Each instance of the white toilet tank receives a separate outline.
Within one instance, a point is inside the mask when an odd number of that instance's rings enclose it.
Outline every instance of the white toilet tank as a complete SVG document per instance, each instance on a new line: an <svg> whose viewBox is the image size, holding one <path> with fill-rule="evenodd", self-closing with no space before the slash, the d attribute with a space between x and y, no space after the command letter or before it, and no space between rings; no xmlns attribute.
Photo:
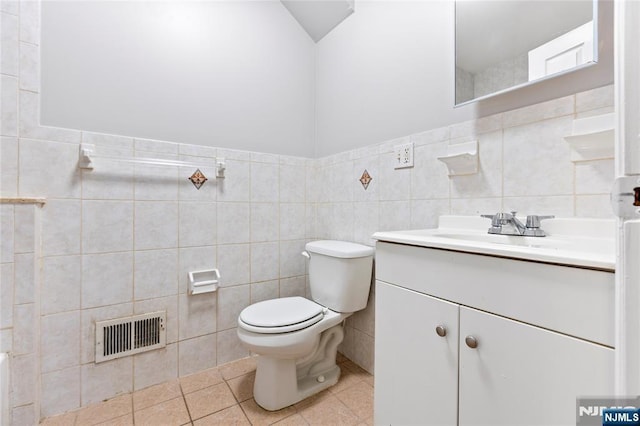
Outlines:
<svg viewBox="0 0 640 426"><path fill-rule="evenodd" d="M355 312L365 308L367 303L371 281L374 252L372 247L350 242L330 240L307 242L305 249L310 254L309 267L309 277L312 300L336 312L347 313Z"/></svg>

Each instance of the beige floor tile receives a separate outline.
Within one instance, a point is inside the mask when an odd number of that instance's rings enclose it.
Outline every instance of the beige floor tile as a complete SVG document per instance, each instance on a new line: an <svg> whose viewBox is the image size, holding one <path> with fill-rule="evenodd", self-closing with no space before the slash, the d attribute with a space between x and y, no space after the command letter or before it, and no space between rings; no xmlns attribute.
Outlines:
<svg viewBox="0 0 640 426"><path fill-rule="evenodd" d="M218 368L213 368L201 372L180 378L180 384L184 393L186 394L221 383L223 380Z"/></svg>
<svg viewBox="0 0 640 426"><path fill-rule="evenodd" d="M227 382L237 401L242 402L247 400L253 397L253 391L255 379L255 371L229 380Z"/></svg>
<svg viewBox="0 0 640 426"><path fill-rule="evenodd" d="M225 364L217 367L226 381L227 380L246 374L256 369L256 357L248 357L242 359Z"/></svg>
<svg viewBox="0 0 640 426"><path fill-rule="evenodd" d="M77 415L77 411L73 411L75 412L71 412L56 416L43 419L43 421L39 424L49 426L65 426L74 425L76 420Z"/></svg>
<svg viewBox="0 0 640 426"><path fill-rule="evenodd" d="M345 361L345 362L340 364L341 369L346 369L358 376L364 378L362 379L368 378L373 376L361 367L349 360Z"/></svg>
<svg viewBox="0 0 640 426"><path fill-rule="evenodd" d="M281 426L307 426L309 425L306 421L300 414L296 413L296 414L290 416L286 418L275 423L274 424L274 425Z"/></svg>
<svg viewBox="0 0 640 426"><path fill-rule="evenodd" d="M227 384L225 382L191 393L185 395L191 419L195 420L216 412L228 407L235 405L236 401L232 393Z"/></svg>
<svg viewBox="0 0 640 426"><path fill-rule="evenodd" d="M321 392L311 396L293 405L298 411L305 407L313 404L317 404L323 400L331 396L331 393L328 389Z"/></svg>
<svg viewBox="0 0 640 426"><path fill-rule="evenodd" d="M375 383L374 376L370 375L370 376L365 378L363 381L370 385L370 386L375 387Z"/></svg>
<svg viewBox="0 0 640 426"><path fill-rule="evenodd" d="M135 411L137 411L173 399L177 398L182 396L180 387L177 379L169 382L149 387L133 393L133 406Z"/></svg>
<svg viewBox="0 0 640 426"><path fill-rule="evenodd" d="M133 413L131 413L114 419L112 419L102 423L99 423L98 426L134 426Z"/></svg>
<svg viewBox="0 0 640 426"><path fill-rule="evenodd" d="M230 407L195 421L193 426L214 426L225 425L250 426L251 424L238 404Z"/></svg>
<svg viewBox="0 0 640 426"><path fill-rule="evenodd" d="M169 426L170 425L178 426L190 423L189 413L188 412L183 398L180 397L134 412L134 418L136 426L143 425L154 426L165 425Z"/></svg>
<svg viewBox="0 0 640 426"><path fill-rule="evenodd" d="M249 419L252 425L270 425L291 415L296 413L296 410L293 406L287 407L277 411L268 411L258 406L254 399L246 400L240 404L246 415Z"/></svg>
<svg viewBox="0 0 640 426"><path fill-rule="evenodd" d="M373 388L368 384L363 381L339 393L334 395L351 410L355 414L362 420L365 420L373 417Z"/></svg>
<svg viewBox="0 0 640 426"><path fill-rule="evenodd" d="M128 414L132 413L132 399L131 394L127 394L109 400L104 402L89 406L77 412L76 425L94 425Z"/></svg>
<svg viewBox="0 0 640 426"><path fill-rule="evenodd" d="M360 374L355 373L345 366L345 363L340 364L341 371L341 375L338 383L333 386L329 388L329 391L334 394L338 393L362 381L364 377Z"/></svg>
<svg viewBox="0 0 640 426"><path fill-rule="evenodd" d="M305 420L311 425L355 425L361 421L353 412L334 396L332 395L317 403L304 408L299 412Z"/></svg>

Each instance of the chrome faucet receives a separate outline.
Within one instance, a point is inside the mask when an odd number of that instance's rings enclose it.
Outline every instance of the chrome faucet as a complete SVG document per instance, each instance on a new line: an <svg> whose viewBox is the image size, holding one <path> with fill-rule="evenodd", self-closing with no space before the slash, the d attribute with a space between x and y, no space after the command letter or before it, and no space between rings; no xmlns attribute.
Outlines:
<svg viewBox="0 0 640 426"><path fill-rule="evenodd" d="M489 234L509 235L524 236L543 237L547 234L540 228L540 220L554 218L554 216L548 216L528 215L526 219L526 225L516 218L516 210L509 213L497 213L493 215L481 215L482 217L491 219L491 226L488 230Z"/></svg>

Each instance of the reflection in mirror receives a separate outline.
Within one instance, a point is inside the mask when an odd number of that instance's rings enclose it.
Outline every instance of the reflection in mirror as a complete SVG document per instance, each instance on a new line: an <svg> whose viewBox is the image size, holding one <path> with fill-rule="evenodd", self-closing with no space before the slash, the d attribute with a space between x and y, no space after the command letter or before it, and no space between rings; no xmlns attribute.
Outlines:
<svg viewBox="0 0 640 426"><path fill-rule="evenodd" d="M597 61L597 34L596 0L455 0L455 38L456 60L455 92L456 105L497 94L554 75L572 70Z"/></svg>

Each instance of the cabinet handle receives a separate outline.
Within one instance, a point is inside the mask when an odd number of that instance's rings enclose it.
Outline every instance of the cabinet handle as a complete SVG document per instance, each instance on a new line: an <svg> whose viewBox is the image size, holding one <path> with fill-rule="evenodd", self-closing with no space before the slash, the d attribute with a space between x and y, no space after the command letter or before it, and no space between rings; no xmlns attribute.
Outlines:
<svg viewBox="0 0 640 426"><path fill-rule="evenodd" d="M477 348L478 344L478 343L477 339L473 336L470 335L465 338L465 342L468 347L473 349Z"/></svg>
<svg viewBox="0 0 640 426"><path fill-rule="evenodd" d="M441 325L440 325L436 327L436 332L438 336L442 337L446 336L446 334L447 332L445 327Z"/></svg>

